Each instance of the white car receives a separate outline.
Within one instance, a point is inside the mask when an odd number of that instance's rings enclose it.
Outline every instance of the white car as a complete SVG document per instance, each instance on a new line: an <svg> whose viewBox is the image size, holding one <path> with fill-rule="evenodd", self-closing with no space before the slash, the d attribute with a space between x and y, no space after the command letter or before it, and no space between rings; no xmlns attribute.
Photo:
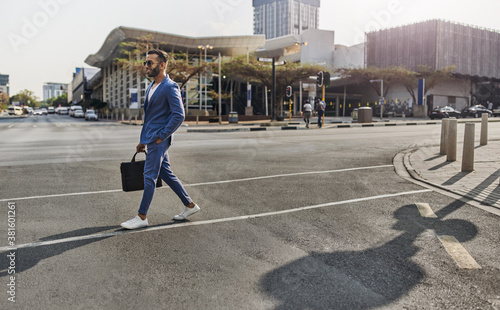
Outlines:
<svg viewBox="0 0 500 310"><path fill-rule="evenodd" d="M79 109L78 110L74 110L73 115L76 118L84 118L85 116L84 112L82 111L84 110Z"/></svg>
<svg viewBox="0 0 500 310"><path fill-rule="evenodd" d="M64 107L60 107L57 113L60 115L67 115L68 113L68 108Z"/></svg>
<svg viewBox="0 0 500 310"><path fill-rule="evenodd" d="M95 112L94 110L87 110L85 114L85 120L93 120L98 121L98 116Z"/></svg>
<svg viewBox="0 0 500 310"><path fill-rule="evenodd" d="M43 113L41 109L35 109L34 114L35 115L43 115Z"/></svg>

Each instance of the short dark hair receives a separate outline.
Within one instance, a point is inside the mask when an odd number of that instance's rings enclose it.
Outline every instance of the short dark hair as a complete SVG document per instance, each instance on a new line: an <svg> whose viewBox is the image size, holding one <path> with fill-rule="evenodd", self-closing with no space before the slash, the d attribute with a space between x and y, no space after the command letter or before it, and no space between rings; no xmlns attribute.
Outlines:
<svg viewBox="0 0 500 310"><path fill-rule="evenodd" d="M165 51L157 49L155 49L148 51L147 54L148 55L154 54L158 56L158 59L162 62L168 63L168 55Z"/></svg>

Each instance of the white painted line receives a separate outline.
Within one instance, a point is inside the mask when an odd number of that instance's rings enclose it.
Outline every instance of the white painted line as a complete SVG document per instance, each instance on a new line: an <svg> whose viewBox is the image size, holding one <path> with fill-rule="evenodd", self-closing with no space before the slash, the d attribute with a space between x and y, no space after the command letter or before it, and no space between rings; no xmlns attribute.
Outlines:
<svg viewBox="0 0 500 310"><path fill-rule="evenodd" d="M437 218L437 217L433 211L428 203L418 203L414 204L416 205L422 217L429 218Z"/></svg>
<svg viewBox="0 0 500 310"><path fill-rule="evenodd" d="M8 128L11 128L16 125L14 124L10 125L9 124Z"/></svg>
<svg viewBox="0 0 500 310"><path fill-rule="evenodd" d="M248 181L267 179L274 178L294 176L302 175L323 174L343 172L372 169L382 168L393 167L393 165L383 165L379 166L373 166L361 167L341 169L335 170L319 171L305 172L285 174L272 175L266 176L247 178L228 180L199 183L184 185L187 186L194 186L207 185L220 184L237 182Z"/></svg>
<svg viewBox="0 0 500 310"><path fill-rule="evenodd" d="M393 165L382 165L380 166L375 166L361 167L341 169L337 170L319 171L305 172L285 174L263 176L259 177L245 178L241 179L225 180L209 182L190 184L184 184L185 187L201 186L206 185L223 184L228 183L248 181L265 179L283 177L302 175L322 174L331 173L353 171L359 170L374 169L382 168L393 167ZM87 192L81 192L61 194L44 195L23 197L3 199L0 199L0 202L10 202L14 201L34 199L53 198L69 196L87 195L118 192L122 192L122 189L116 189L114 190L110 190ZM157 189L168 188L168 186L165 186Z"/></svg>
<svg viewBox="0 0 500 310"><path fill-rule="evenodd" d="M28 248L78 241L111 237L126 234L139 233L191 226L196 226L227 222L251 219L285 214L309 210L353 203L363 202L372 200L396 197L407 195L419 194L433 191L429 189L380 195L374 196L347 200L314 205L278 211L233 217L193 222L184 222L176 224L169 223L165 225L158 226L137 230L120 230L112 232L73 237L47 241L43 241L17 245L15 248L11 247L0 247L0 251L6 251L15 249Z"/></svg>
<svg viewBox="0 0 500 310"><path fill-rule="evenodd" d="M469 253L459 242L455 237L446 235L439 235L438 237L441 242L448 253L457 264L459 268L464 269L481 269L481 267L474 259Z"/></svg>

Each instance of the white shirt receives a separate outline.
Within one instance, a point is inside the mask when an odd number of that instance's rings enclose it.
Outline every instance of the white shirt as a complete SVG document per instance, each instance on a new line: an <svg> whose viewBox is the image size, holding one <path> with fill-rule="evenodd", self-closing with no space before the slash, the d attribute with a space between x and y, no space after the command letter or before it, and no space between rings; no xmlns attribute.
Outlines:
<svg viewBox="0 0 500 310"><path fill-rule="evenodd" d="M304 105L303 108L305 112L312 112L312 106L308 103Z"/></svg>
<svg viewBox="0 0 500 310"><path fill-rule="evenodd" d="M159 84L156 84L152 86L149 91L148 97L148 101L150 101L153 94L157 88Z"/></svg>

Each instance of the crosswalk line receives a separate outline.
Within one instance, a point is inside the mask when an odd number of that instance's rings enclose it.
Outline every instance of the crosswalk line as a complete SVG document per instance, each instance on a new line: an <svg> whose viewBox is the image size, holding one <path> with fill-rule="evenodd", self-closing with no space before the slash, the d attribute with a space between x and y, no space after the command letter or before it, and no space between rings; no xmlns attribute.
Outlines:
<svg viewBox="0 0 500 310"><path fill-rule="evenodd" d="M448 253L453 259L455 261L459 268L464 269L481 269L481 267L469 253L460 243L455 237L447 235L438 235L438 238L441 242Z"/></svg>
<svg viewBox="0 0 500 310"><path fill-rule="evenodd" d="M422 217L429 218L437 218L437 217L433 211L428 203L418 203L414 204L416 205Z"/></svg>

